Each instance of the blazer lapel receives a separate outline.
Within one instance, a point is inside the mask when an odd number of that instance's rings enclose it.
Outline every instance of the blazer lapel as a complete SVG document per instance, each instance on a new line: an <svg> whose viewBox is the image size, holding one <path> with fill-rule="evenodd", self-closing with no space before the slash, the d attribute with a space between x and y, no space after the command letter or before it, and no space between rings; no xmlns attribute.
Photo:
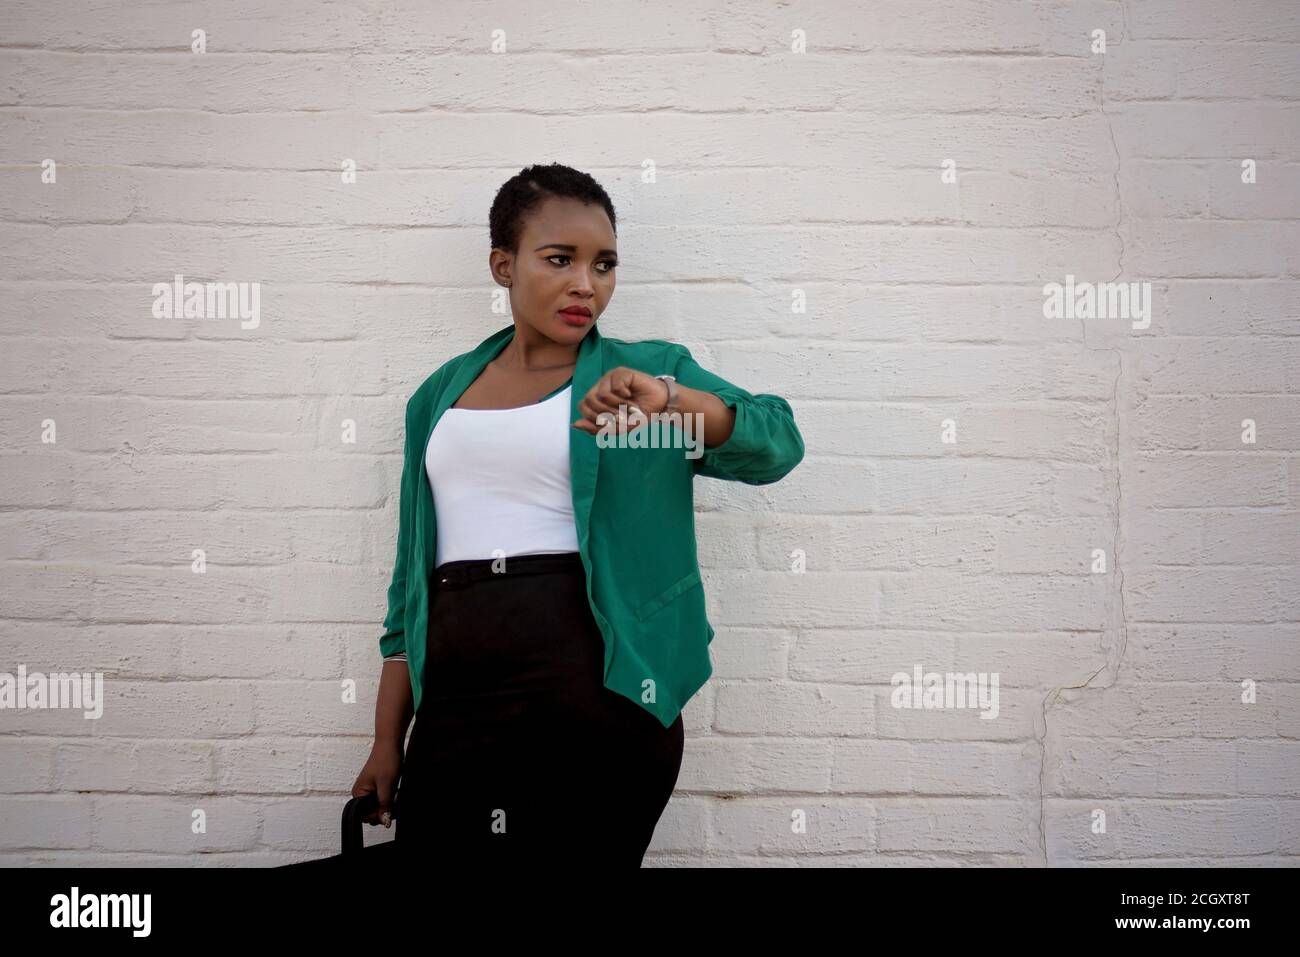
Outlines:
<svg viewBox="0 0 1300 957"><path fill-rule="evenodd" d="M580 418L579 403L604 373L603 341L595 323L580 344L573 377L569 422L569 438L572 497L577 537L581 552L586 555L589 519L596 488L599 459L596 436L571 425Z"/></svg>

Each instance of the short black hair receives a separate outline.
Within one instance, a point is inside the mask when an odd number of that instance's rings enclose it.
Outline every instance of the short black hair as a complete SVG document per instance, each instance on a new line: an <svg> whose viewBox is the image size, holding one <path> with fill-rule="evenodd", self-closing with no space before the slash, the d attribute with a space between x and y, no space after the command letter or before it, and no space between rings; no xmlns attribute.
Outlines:
<svg viewBox="0 0 1300 957"><path fill-rule="evenodd" d="M607 193L595 179L586 173L558 163L532 165L524 168L500 187L490 208L489 223L491 247L516 253L526 214L549 196L568 197L603 207L617 236L615 209Z"/></svg>

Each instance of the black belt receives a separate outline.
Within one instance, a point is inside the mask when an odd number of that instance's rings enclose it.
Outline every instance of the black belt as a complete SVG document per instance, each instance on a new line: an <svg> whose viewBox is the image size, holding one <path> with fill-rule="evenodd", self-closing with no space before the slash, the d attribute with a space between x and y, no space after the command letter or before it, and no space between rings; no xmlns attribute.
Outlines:
<svg viewBox="0 0 1300 957"><path fill-rule="evenodd" d="M442 564L434 570L432 581L435 588L451 588L464 587L472 582L520 575L550 573L569 573L585 569L579 552L567 552L559 554L534 554L504 557L501 561L504 567L499 571L494 570L495 559L458 560Z"/></svg>

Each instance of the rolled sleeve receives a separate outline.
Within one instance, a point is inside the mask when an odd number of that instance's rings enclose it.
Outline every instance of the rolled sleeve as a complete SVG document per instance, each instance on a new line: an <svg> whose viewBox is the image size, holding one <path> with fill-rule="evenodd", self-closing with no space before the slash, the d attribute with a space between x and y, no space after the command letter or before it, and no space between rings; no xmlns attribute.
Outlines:
<svg viewBox="0 0 1300 957"><path fill-rule="evenodd" d="M712 448L704 448L700 457L694 460L694 472L699 475L757 485L774 483L787 475L804 458L805 446L789 403L783 397L768 393L752 394L700 366L686 347L678 345L679 356L673 373L680 385L714 394L736 413L733 431L726 441Z"/></svg>

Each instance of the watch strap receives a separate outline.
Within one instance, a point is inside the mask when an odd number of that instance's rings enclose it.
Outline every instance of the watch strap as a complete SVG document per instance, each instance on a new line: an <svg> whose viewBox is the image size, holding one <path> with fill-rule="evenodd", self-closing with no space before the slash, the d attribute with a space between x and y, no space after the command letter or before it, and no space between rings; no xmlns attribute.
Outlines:
<svg viewBox="0 0 1300 957"><path fill-rule="evenodd" d="M679 398L679 392L675 377L668 374L662 374L654 377L665 382L668 390L668 396L667 403L663 412L666 413L676 413L680 412Z"/></svg>

